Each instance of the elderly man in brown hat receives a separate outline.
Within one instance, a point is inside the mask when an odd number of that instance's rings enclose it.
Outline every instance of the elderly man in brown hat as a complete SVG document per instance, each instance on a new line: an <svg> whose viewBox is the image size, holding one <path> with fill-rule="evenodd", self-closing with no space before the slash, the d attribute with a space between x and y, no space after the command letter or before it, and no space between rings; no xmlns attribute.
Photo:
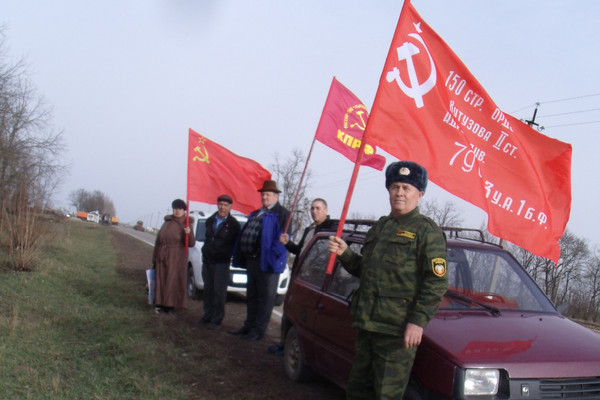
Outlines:
<svg viewBox="0 0 600 400"><path fill-rule="evenodd" d="M234 253L233 264L247 269L248 278L247 283L247 316L243 326L238 329L227 331L232 334L241 335L244 340L260 340L264 335L270 319L276 295L279 275L287 266L287 251L285 247L279 240L289 216L289 211L278 202L280 192L275 181L271 180L265 180L260 190L262 207L250 214L248 221L242 229L239 240ZM287 233L292 232L290 226Z"/></svg>

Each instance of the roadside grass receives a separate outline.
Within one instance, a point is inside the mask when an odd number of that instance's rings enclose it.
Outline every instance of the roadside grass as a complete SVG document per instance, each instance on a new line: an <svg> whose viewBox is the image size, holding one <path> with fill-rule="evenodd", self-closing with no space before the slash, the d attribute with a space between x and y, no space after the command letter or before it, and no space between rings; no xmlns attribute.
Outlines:
<svg viewBox="0 0 600 400"><path fill-rule="evenodd" d="M183 371L198 370L197 365L192 365L195 357L186 357L186 346L177 346L175 342L159 343L156 336L157 323L149 314L149 307L141 301L139 281L123 278L116 270L117 257L107 229L103 226L77 221L54 223L55 239L44 252L41 262L33 272L0 271L0 399L37 399L59 398L64 399L182 399L189 398L189 376Z"/></svg>

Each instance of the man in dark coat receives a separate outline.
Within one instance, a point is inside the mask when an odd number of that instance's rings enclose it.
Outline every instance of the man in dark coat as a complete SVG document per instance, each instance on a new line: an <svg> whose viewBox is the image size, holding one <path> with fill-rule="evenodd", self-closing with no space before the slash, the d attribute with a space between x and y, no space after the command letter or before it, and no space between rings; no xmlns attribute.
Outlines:
<svg viewBox="0 0 600 400"><path fill-rule="evenodd" d="M232 197L226 194L218 197L217 202L218 211L209 217L206 222L206 234L202 252L203 257L202 276L204 282L203 297L203 308L204 314L201 321L206 324L208 329L214 330L219 329L224 317L230 264L234 247L240 228L239 222L230 213L233 201Z"/></svg>
<svg viewBox="0 0 600 400"><path fill-rule="evenodd" d="M270 319L275 300L280 273L287 269L287 257L288 253L285 247L279 240L288 219L289 211L278 202L280 192L275 181L271 180L265 180L262 188L258 190L261 194L262 207L252 212L240 235L233 259L233 265L247 268L248 279L247 284L247 316L242 328L229 330L228 333L240 335L246 340L260 340L264 335Z"/></svg>
<svg viewBox="0 0 600 400"><path fill-rule="evenodd" d="M289 236L287 233L283 233L280 237L280 241L284 244L287 250L296 255L299 255L315 234L325 228L329 228L331 226L331 222L327 214L328 210L327 203L323 198L317 198L312 201L310 212L313 223L307 227L306 227L300 240L297 244L289 240Z"/></svg>
<svg viewBox="0 0 600 400"><path fill-rule="evenodd" d="M301 254L305 246L309 244L313 236L322 230L331 228L334 223L329 219L327 202L321 198L315 198L311 203L311 207L310 212L313 223L306 227L300 240L297 244L289 240L289 236L287 233L283 233L280 237L280 242L283 243L288 251L297 256ZM281 342L279 343L268 346L268 350L270 353L282 356L284 352L284 342L283 332L284 326L282 322L281 326L282 328Z"/></svg>

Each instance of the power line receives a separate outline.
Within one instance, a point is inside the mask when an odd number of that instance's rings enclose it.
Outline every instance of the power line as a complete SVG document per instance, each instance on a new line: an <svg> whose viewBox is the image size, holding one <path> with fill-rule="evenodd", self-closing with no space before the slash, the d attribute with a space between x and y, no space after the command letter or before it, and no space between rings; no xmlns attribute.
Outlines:
<svg viewBox="0 0 600 400"><path fill-rule="evenodd" d="M551 128L565 127L579 125L586 125L600 123L600 119L599 121L592 121L577 123L565 124L561 125L557 125L545 126L546 129Z"/></svg>
<svg viewBox="0 0 600 400"><path fill-rule="evenodd" d="M595 109L591 109L576 111L561 113L551 114L547 114L539 116L540 117L550 117L566 115L573 114L589 112L595 111L599 111L600 109L600 108L593 108Z"/></svg>
<svg viewBox="0 0 600 400"><path fill-rule="evenodd" d="M538 102L532 104L511 112L510 113L511 115L529 108L534 107L539 104L547 104L573 100L585 98L592 97L600 96L600 93L596 93L594 94L584 95L566 98L554 100Z"/></svg>
<svg viewBox="0 0 600 400"><path fill-rule="evenodd" d="M529 105L520 109L510 112L508 113L511 115L512 115L518 112L531 108L531 107L535 107L535 106L540 103L536 103Z"/></svg>
<svg viewBox="0 0 600 400"><path fill-rule="evenodd" d="M546 104L573 100L590 97L600 96L600 93L595 93L597 94L592 94L579 96L561 99L549 101L541 102L538 103L540 104Z"/></svg>

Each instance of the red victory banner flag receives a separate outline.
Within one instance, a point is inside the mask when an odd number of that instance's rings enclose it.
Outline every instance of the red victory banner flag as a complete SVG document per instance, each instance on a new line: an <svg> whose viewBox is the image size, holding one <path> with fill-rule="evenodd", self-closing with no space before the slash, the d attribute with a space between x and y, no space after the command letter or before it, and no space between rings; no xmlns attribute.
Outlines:
<svg viewBox="0 0 600 400"><path fill-rule="evenodd" d="M334 77L330 89L315 135L315 139L340 153L350 160L356 162L358 153L367 123L368 117L367 109L357 97ZM385 165L386 160L383 156L376 154L376 147L366 142L361 164L381 171Z"/></svg>
<svg viewBox="0 0 600 400"><path fill-rule="evenodd" d="M188 184L187 191L188 201L194 201L215 204L218 196L224 194L230 195L233 199L233 204L232 208L246 214L261 207L261 200L257 192L262 186L265 180L271 179L271 173L256 162L250 159L241 157L190 129L189 130L188 165Z"/></svg>
<svg viewBox="0 0 600 400"><path fill-rule="evenodd" d="M571 145L545 136L518 120L502 112L461 61L436 33L422 19L409 1L405 1L384 67L365 136L385 151L401 159L416 161L427 168L432 182L484 210L488 215L488 230L492 234L521 246L536 255L558 262L560 255L559 240L563 234L569 217L571 204Z"/></svg>

